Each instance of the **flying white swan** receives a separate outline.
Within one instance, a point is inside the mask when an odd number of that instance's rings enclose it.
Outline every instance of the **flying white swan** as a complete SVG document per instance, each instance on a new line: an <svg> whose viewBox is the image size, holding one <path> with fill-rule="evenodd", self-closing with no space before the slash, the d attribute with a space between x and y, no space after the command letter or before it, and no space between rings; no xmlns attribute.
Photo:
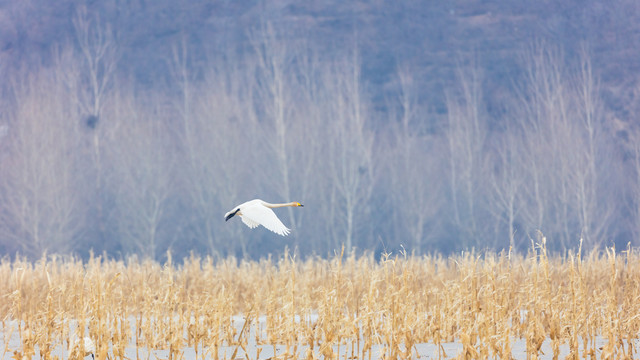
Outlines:
<svg viewBox="0 0 640 360"><path fill-rule="evenodd" d="M285 207L289 206L294 207L302 207L303 205L298 202L294 202L279 204L271 204L259 199L255 199L244 203L234 208L225 214L225 221L227 221L235 215L239 215L244 223L250 228L254 228L261 225L277 234L284 236L289 234L290 230L281 222L272 209L273 208Z"/></svg>

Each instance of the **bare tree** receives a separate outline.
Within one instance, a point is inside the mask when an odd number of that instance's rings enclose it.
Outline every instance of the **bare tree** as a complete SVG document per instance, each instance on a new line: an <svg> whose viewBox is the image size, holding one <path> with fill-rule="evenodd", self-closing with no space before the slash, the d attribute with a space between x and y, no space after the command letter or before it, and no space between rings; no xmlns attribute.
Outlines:
<svg viewBox="0 0 640 360"><path fill-rule="evenodd" d="M294 118L294 111L297 106L294 91L301 90L295 76L298 71L293 65L293 53L291 45L287 43L275 29L273 25L269 23L263 26L259 32L255 32L251 35L258 63L256 88L260 103L257 108L264 110L265 123L262 127L266 140L264 144L274 159L270 161L279 172L270 183L277 196L288 201L299 194L294 177L294 170L297 164L296 151L295 146L301 142L295 140L299 134L294 127L294 123L304 122L304 118ZM291 208L287 208L287 216L291 225L294 229L299 227L297 213ZM296 243L298 247L298 232L294 231L292 235ZM263 178L270 177L263 174Z"/></svg>
<svg viewBox="0 0 640 360"><path fill-rule="evenodd" d="M584 50L581 56L580 71L576 79L576 113L578 131L582 135L581 160L575 164L580 167L575 169L576 197L579 210L579 220L582 236L589 247L600 247L605 240L614 211L615 204L612 203L613 193L610 188L607 174L611 172L613 168L610 163L613 156L610 145L615 141L605 129L603 125L604 120L600 96L599 82L593 71L588 53Z"/></svg>
<svg viewBox="0 0 640 360"><path fill-rule="evenodd" d="M223 256L239 249L244 256L248 255L247 238L237 224L225 224L222 217L225 211L248 197L257 195L253 173L258 165L256 156L263 140L259 136L259 125L253 107L251 92L246 86L245 70L223 61L204 70L204 81L199 83L195 81L193 69L188 62L188 50L184 41L175 53L172 64L174 80L183 96L177 106L182 128L180 132L183 161L179 163L181 184L192 208L192 213L185 227L185 236L193 237L213 255Z"/></svg>
<svg viewBox="0 0 640 360"><path fill-rule="evenodd" d="M320 217L326 208L325 197L330 181L328 177L328 164L326 160L327 138L322 134L326 134L326 104L322 95L324 87L323 77L327 68L308 47L295 48L293 63L289 70L292 74L288 79L287 85L289 113L286 144L286 150L288 154L291 196L306 203L305 211L295 211L295 222L290 223L295 227L295 248L302 253L330 253L341 247L328 241L327 221Z"/></svg>
<svg viewBox="0 0 640 360"><path fill-rule="evenodd" d="M75 108L68 101L68 93L62 85L60 67L54 66L50 69L22 76L16 76L11 84L16 102L7 131L8 153L2 157L0 165L3 169L3 176L0 185L3 201L0 217L0 238L8 242L7 246L35 258L45 252L56 252L65 253L75 249L84 228L84 211L81 207L82 184L77 175L77 152L79 148L77 123L69 120L79 118Z"/></svg>
<svg viewBox="0 0 640 360"><path fill-rule="evenodd" d="M506 232L509 247L514 250L518 249L521 245L528 246L528 241L524 244L516 243L516 224L519 220L522 205L521 195L525 181L526 174L522 160L522 137L521 132L513 128L516 126L508 126L504 132L498 135L491 162L492 168L490 175L491 191L488 198L487 207L496 221L496 231L494 235L494 247L499 247L499 239L504 237Z"/></svg>
<svg viewBox="0 0 640 360"><path fill-rule="evenodd" d="M569 216L572 203L567 182L569 175L569 163L565 147L571 140L569 126L567 89L562 82L562 72L559 54L543 46L532 49L527 55L528 69L521 101L524 110L522 118L525 123L525 132L527 136L524 140L525 147L529 149L524 160L525 168L529 170L526 201L527 205L523 214L523 219L529 233L541 231L560 248L564 247L572 236Z"/></svg>
<svg viewBox="0 0 640 360"><path fill-rule="evenodd" d="M72 65L67 68L67 84L71 90L70 94L80 109L83 120L83 124L89 132L90 141L88 153L92 160L88 168L93 172L87 176L93 176L94 191L92 205L94 209L97 228L96 235L104 240L106 231L106 218L104 184L106 182L103 161L103 153L109 139L109 129L113 129L114 124L105 124L104 109L110 96L109 91L113 88L115 73L119 58L119 52L114 33L109 24L102 21L99 16L89 14L86 6L79 5L72 21L77 42L77 50L78 54L71 57L67 56Z"/></svg>
<svg viewBox="0 0 640 360"><path fill-rule="evenodd" d="M575 75L562 66L564 59L558 52L541 44L528 53L528 75L524 92L521 100L525 122L525 145L530 149L523 160L529 173L526 189L527 206L523 219L530 230L539 230L545 233L558 249L566 248L583 238L588 247L598 246L607 230L613 210L612 204L599 191L604 189L599 178L605 173L598 173L598 164L607 165L602 161L610 152L607 148L610 141L602 126L602 117L599 109L597 85L587 58L583 56L581 71Z"/></svg>
<svg viewBox="0 0 640 360"><path fill-rule="evenodd" d="M328 219L334 239L343 240L347 251L351 252L356 245L355 238L360 232L365 215L370 211L369 205L374 183L374 165L373 152L374 136L369 126L371 114L361 87L360 65L356 51L352 59L344 63L338 63L335 69L329 73L325 81L328 100L327 118L329 122L327 126L329 131L327 135L328 147L329 176L331 180L331 187L329 195L332 218Z"/></svg>
<svg viewBox="0 0 640 360"><path fill-rule="evenodd" d="M166 112L158 99L154 99L146 104L141 98L129 101L129 110L118 129L116 146L107 153L114 176L109 184L109 190L115 200L112 226L116 227L115 236L125 253L134 253L154 259L161 255L171 244L174 237L173 230L169 230L169 224L176 225L171 220L171 203L175 185L174 181L175 147L163 116Z"/></svg>
<svg viewBox="0 0 640 360"><path fill-rule="evenodd" d="M480 219L482 209L478 204L481 196L484 160L483 158L484 148L488 130L482 107L481 71L474 65L467 69L458 68L459 92L447 94L447 111L448 128L446 134L449 147L449 188L453 210L453 220L455 227L460 231L459 238L465 242L463 246L470 245L469 241L476 241L481 238Z"/></svg>
<svg viewBox="0 0 640 360"><path fill-rule="evenodd" d="M77 94L77 99L84 112L92 116L99 117L104 106L105 93L113 82L113 76L118 60L118 50L113 32L109 24L103 24L98 16L89 16L86 6L78 6L73 22L79 51L83 60L82 75L83 79L82 88ZM97 121L97 119L88 119L88 126L96 126L90 122Z"/></svg>
<svg viewBox="0 0 640 360"><path fill-rule="evenodd" d="M441 178L440 174L442 167L441 158L435 155L437 148L442 145L435 136L429 133L426 128L426 113L417 102L418 88L412 76L412 71L405 67L400 69L397 74L399 87L399 120L393 130L393 150L388 152L390 157L387 162L391 168L387 173L390 178L390 188L386 189L391 195L393 202L394 227L396 227L395 237L401 239L408 235L410 239L410 249L420 253L424 251L429 239L433 240L437 233L437 229L426 229L428 223L432 226L438 223L437 214L441 211L443 203Z"/></svg>
<svg viewBox="0 0 640 360"><path fill-rule="evenodd" d="M640 129L635 128L629 130L629 152L631 155L631 160L628 165L629 177L628 186L626 186L629 196L626 200L628 204L629 212L629 229L633 239L632 244L637 244L638 240L640 237Z"/></svg>

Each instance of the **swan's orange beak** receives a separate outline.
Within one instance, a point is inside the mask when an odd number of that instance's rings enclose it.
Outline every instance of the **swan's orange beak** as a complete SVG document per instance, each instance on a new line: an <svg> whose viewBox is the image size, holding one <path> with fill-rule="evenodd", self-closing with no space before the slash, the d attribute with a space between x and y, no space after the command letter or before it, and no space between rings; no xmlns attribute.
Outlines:
<svg viewBox="0 0 640 360"><path fill-rule="evenodd" d="M304 207L304 205L300 203L296 203L298 207Z"/></svg>

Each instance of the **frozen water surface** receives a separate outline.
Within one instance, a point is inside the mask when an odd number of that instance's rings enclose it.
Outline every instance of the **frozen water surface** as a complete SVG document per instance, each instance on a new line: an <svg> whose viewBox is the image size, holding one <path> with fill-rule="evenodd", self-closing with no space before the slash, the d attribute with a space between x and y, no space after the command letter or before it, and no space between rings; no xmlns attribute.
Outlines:
<svg viewBox="0 0 640 360"><path fill-rule="evenodd" d="M295 358L304 359L310 355L308 345L300 345L288 348L283 344L256 344L254 333L256 326L251 326L252 332L248 338L246 350L239 346L219 346L217 359L265 359L284 358L287 351ZM416 344L412 350L412 359L453 359L462 354L463 348L461 342L442 343L438 355L438 347L432 343ZM0 333L1 337L0 350L3 360L14 359L14 351L20 351L20 341L15 322L6 322ZM351 342L338 346L333 346L333 351L339 355L339 359L381 359L386 351L384 344L373 345L371 353L365 352L363 358L362 350L357 348L357 343L352 346ZM147 360L164 359L170 359L169 349L150 349L143 347L136 347L134 338L125 349L125 357L129 359L143 359ZM200 345L196 348L185 345L180 351L179 358L187 360L215 359L212 347ZM527 359L525 339L511 338L512 353L513 359ZM59 341L55 345L52 355L62 359L69 359L68 345ZM539 355L540 359L554 359L551 340L547 339L543 344ZM563 359L569 355L570 350L568 344L561 344L558 359ZM599 336L596 340L596 349L601 349L606 343L606 339ZM234 317L234 323L239 331L243 323L242 317ZM319 346L316 345L313 350L317 358L324 358L319 352ZM601 359L601 350L596 350L595 359ZM38 360L41 356L36 348L36 354L33 358ZM110 360L115 358L110 349L109 354ZM581 343L580 350L580 355L583 359L583 349ZM266 318L260 317L259 323L265 322ZM633 347L640 345L637 339ZM89 354L85 359L92 359Z"/></svg>

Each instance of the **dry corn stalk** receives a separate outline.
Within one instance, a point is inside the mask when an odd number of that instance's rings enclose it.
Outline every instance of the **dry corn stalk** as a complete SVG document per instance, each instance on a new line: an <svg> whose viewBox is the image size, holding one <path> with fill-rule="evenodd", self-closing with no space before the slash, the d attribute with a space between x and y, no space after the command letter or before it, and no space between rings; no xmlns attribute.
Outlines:
<svg viewBox="0 0 640 360"><path fill-rule="evenodd" d="M442 343L456 341L464 346L459 358L510 357L514 339L525 339L529 359L539 358L543 342L549 341L556 357L562 344L569 345L570 358L590 357L601 351L602 358L632 358L638 354L634 344L640 330L640 256L629 247L621 256L612 249L583 255L581 250L561 256L549 256L542 237L541 242L525 256L509 253L468 253L447 258L432 256L387 255L375 260L372 255L300 260L288 254L277 260L245 261L232 258L220 260L191 256L178 264L171 261L163 264L133 258L123 261L94 257L85 262L73 258L45 257L34 263L21 259L0 261L0 297L0 313L4 330L18 334L21 343L13 349L5 338L5 353L13 352L16 358L39 356L52 359L55 347L72 343L72 336L95 340L95 357L124 360L126 348L147 349L165 349L171 359L180 359L186 346L197 348L197 359L224 357L223 349L235 349L237 356L252 356L251 346L258 347L258 352L271 351L280 358L372 358L375 348L386 358L417 358L417 344L434 342L439 350L427 356L446 357ZM605 346L598 350L594 342L597 335L607 340ZM82 352L73 345L69 351Z"/></svg>

